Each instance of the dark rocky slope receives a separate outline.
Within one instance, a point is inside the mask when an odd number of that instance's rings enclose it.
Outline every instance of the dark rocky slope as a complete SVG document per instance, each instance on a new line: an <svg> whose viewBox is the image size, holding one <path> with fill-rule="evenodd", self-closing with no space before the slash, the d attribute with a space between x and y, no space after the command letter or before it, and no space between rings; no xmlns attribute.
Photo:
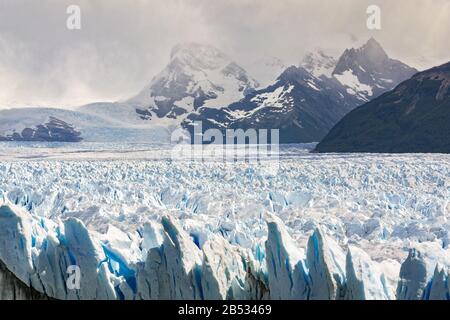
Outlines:
<svg viewBox="0 0 450 320"><path fill-rule="evenodd" d="M339 122L316 148L317 152L362 152L385 153L450 153L450 62L417 74L410 79L402 83L392 91L352 111Z"/></svg>

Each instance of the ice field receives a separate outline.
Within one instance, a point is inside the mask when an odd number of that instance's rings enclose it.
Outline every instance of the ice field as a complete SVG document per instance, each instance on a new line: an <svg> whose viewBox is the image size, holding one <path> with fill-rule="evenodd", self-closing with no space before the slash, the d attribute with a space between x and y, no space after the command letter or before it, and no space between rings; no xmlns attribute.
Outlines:
<svg viewBox="0 0 450 320"><path fill-rule="evenodd" d="M104 298L110 299L205 298L375 299L450 298L448 270L450 263L450 155L436 154L431 155L321 154L309 153L310 145L281 146L277 174L260 171L255 164L191 161L172 161L169 147L138 145L132 146L83 144L77 145L2 144L0 152L0 260L23 282L48 296L65 299ZM83 265L84 279L91 279L87 288L73 294L65 290L55 275L66 273L62 267L75 262Z"/></svg>

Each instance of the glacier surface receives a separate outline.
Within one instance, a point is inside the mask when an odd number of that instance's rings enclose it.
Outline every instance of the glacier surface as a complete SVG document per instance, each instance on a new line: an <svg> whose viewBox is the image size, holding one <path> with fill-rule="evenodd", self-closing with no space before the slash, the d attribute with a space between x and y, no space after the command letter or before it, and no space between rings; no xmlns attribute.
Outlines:
<svg viewBox="0 0 450 320"><path fill-rule="evenodd" d="M184 162L171 160L167 148L136 145L134 149L93 145L83 149L44 145L32 148L5 143L0 159L0 299L43 297L61 299L450 299L449 270L450 264L449 233L450 157L446 155L367 155L308 154L302 146L281 147L280 169L276 175L261 174L253 165L244 163ZM76 289L68 288L70 266L78 266L81 273L79 285Z"/></svg>

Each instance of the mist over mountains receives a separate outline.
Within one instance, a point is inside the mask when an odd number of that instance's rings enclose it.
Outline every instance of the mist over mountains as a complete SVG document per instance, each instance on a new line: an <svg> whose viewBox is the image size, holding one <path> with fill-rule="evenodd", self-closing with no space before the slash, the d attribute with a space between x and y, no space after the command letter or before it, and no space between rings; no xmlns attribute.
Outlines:
<svg viewBox="0 0 450 320"><path fill-rule="evenodd" d="M283 71L274 84L248 95L240 101L219 110L214 110L206 107L189 116L183 125L193 131L193 122L201 121L205 130L213 128L224 130L228 128L255 129L280 129L280 143L316 142L321 140L328 132L346 113L384 92L392 89L402 80L407 79L418 71L417 70L389 57L375 39L371 38L364 46L358 49L350 49L345 51L341 57L337 59L321 51L307 54L299 66L292 66Z"/></svg>
<svg viewBox="0 0 450 320"><path fill-rule="evenodd" d="M371 37L361 48L346 49L341 56L336 57L321 49L308 53L298 66L285 66L282 61L273 57L260 62L256 78L235 61L213 46L196 43L179 44L172 49L168 65L158 74L135 96L123 101L112 103L92 103L70 111L51 108L44 109L32 108L0 111L0 139L6 141L119 141L168 142L171 130L181 126L192 131L195 121L202 121L204 131L211 128L222 130L230 128L251 129L280 129L280 143L319 142L341 118L355 108L392 89L402 81L411 77L417 70L389 57L377 41Z"/></svg>

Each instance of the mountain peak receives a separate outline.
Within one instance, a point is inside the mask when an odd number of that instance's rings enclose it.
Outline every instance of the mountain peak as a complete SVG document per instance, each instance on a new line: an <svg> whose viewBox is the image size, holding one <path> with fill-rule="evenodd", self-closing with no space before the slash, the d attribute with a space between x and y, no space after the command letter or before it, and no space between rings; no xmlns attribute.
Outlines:
<svg viewBox="0 0 450 320"><path fill-rule="evenodd" d="M346 49L344 53L341 56L336 67L339 71L340 66L343 62L347 62L357 60L359 60L365 64L382 64L389 60L389 57L379 42L375 40L372 36L365 44L358 48Z"/></svg>
<svg viewBox="0 0 450 320"><path fill-rule="evenodd" d="M225 54L215 47L211 45L192 42L187 43L181 43L175 46L172 50L170 55L171 61L177 60L184 65L188 65L197 69L216 69L225 65L232 61Z"/></svg>
<svg viewBox="0 0 450 320"><path fill-rule="evenodd" d="M371 36L367 42L366 42L364 46L374 46L381 47L380 43L372 36L372 38Z"/></svg>
<svg viewBox="0 0 450 320"><path fill-rule="evenodd" d="M138 95L126 101L138 107L136 111L143 120L162 118L181 121L191 112L195 111L202 107L221 108L241 99L248 93L253 91L259 84L247 74L246 70L235 63L224 53L212 45L191 42L178 44L172 49L169 63L152 81L149 86L145 87Z"/></svg>
<svg viewBox="0 0 450 320"><path fill-rule="evenodd" d="M316 77L325 76L329 78L332 76L332 73L336 65L336 59L330 54L324 51L324 49L319 48L314 51L307 52L299 65L305 69Z"/></svg>
<svg viewBox="0 0 450 320"><path fill-rule="evenodd" d="M360 96L362 100L368 101L386 91L393 89L395 85L411 77L417 70L397 60L390 59L381 45L372 37L361 47L357 48L347 49L339 59L333 72L334 77L351 91Z"/></svg>
<svg viewBox="0 0 450 320"><path fill-rule="evenodd" d="M373 61L377 61L381 62L389 58L387 54L379 42L378 42L372 37L359 49L361 53L364 53L367 57Z"/></svg>

